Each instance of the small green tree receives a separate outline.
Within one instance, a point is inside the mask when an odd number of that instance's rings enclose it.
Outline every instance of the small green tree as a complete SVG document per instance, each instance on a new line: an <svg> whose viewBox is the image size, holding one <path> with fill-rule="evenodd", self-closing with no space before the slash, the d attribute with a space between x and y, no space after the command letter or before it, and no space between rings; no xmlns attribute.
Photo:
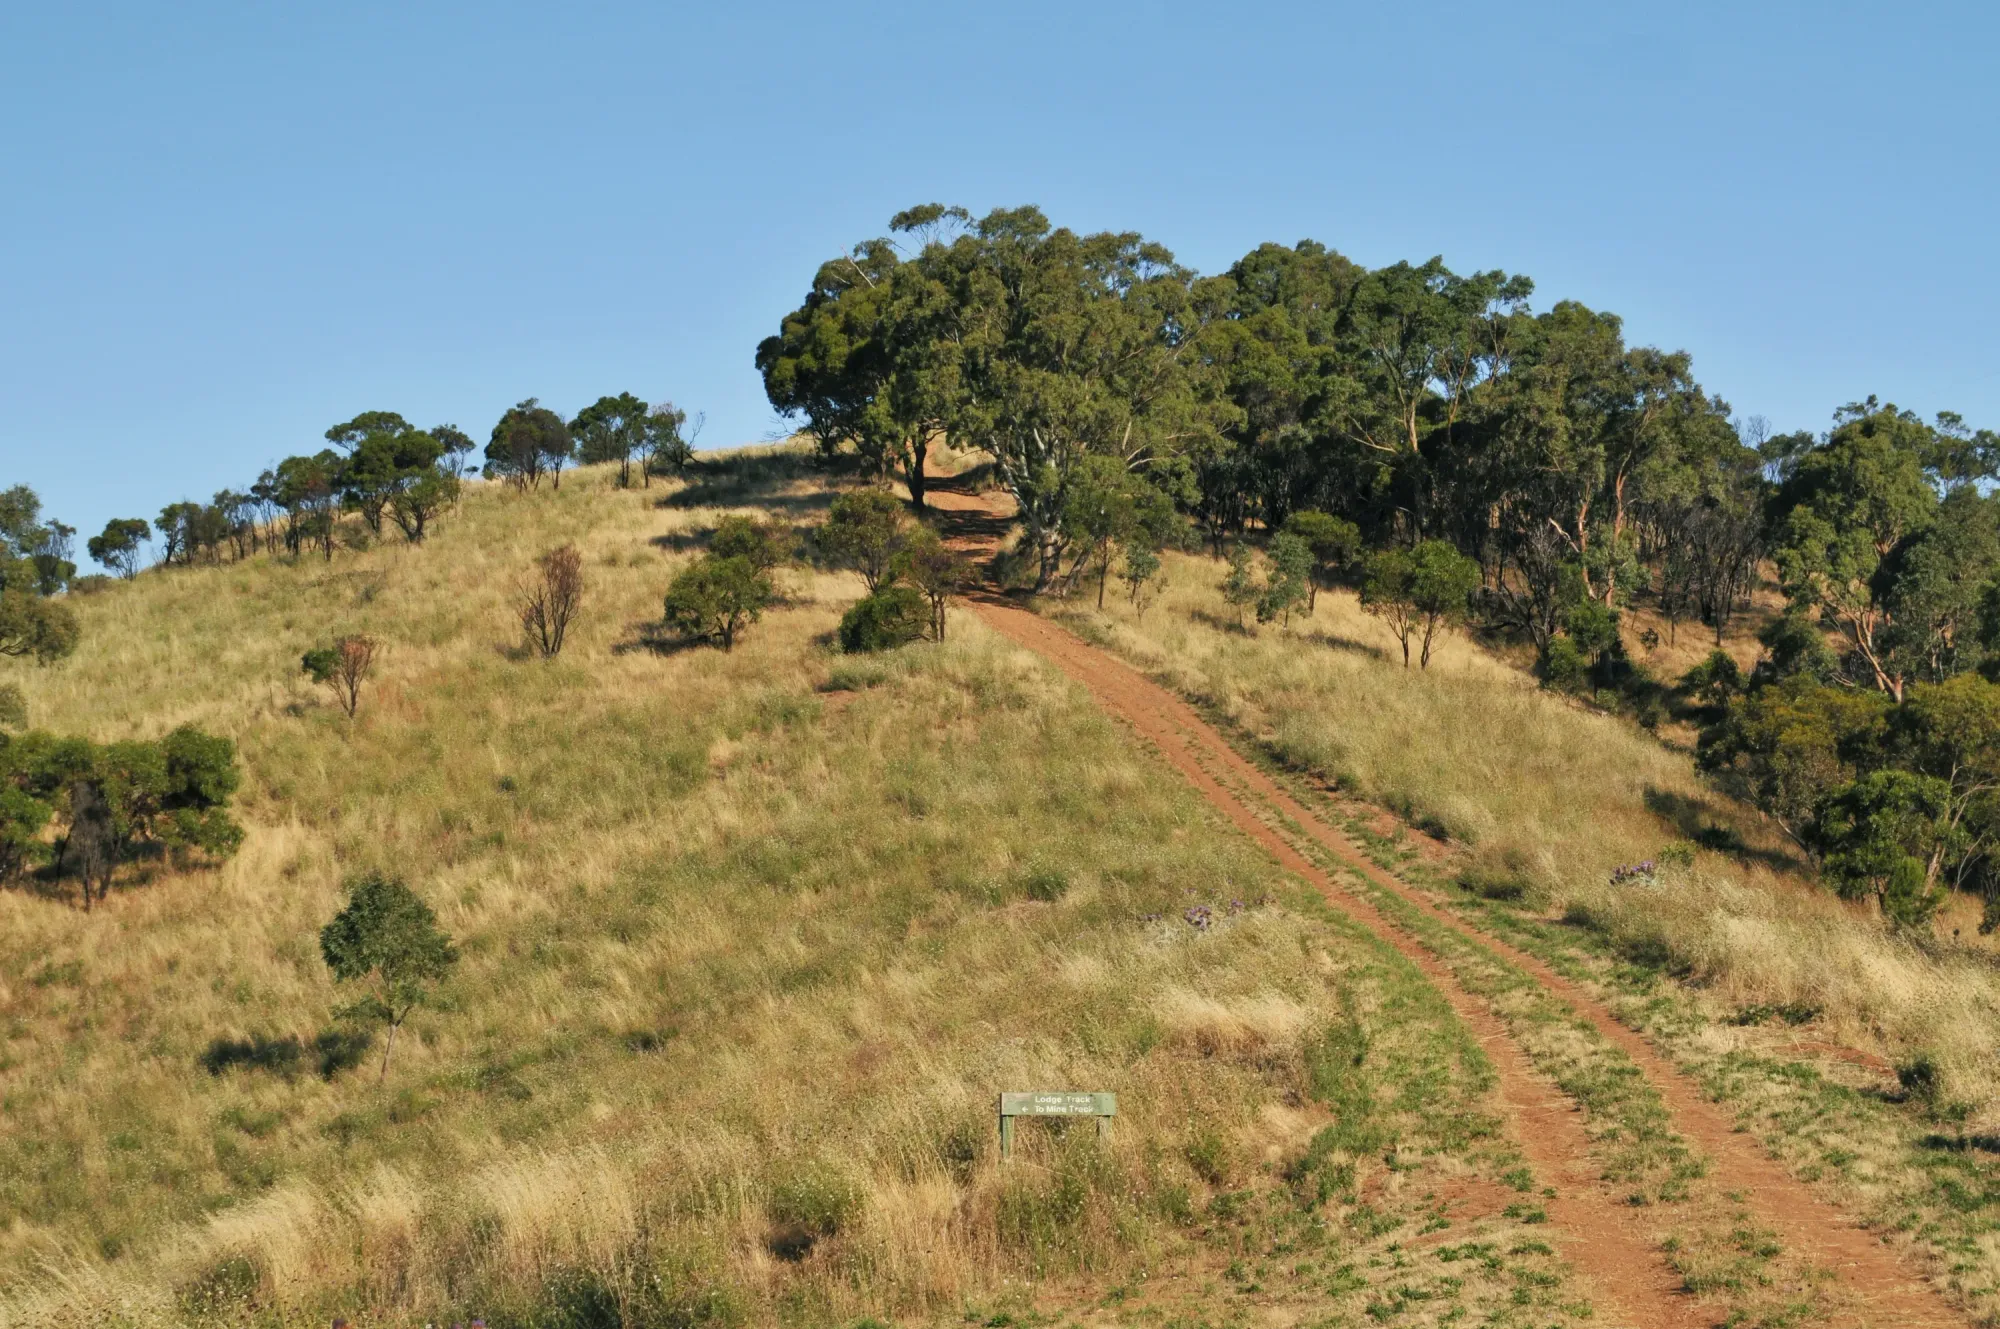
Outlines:
<svg viewBox="0 0 2000 1329"><path fill-rule="evenodd" d="M1307 594L1307 614L1316 611L1316 595L1320 589L1330 588L1341 571L1353 562L1361 547L1360 531L1355 523L1315 510L1301 510L1290 514L1279 534L1299 537L1308 546L1312 560Z"/></svg>
<svg viewBox="0 0 2000 1329"><path fill-rule="evenodd" d="M49 851L41 833L53 816L54 809L50 804L14 787L0 784L0 881L11 877L30 864L42 861Z"/></svg>
<svg viewBox="0 0 2000 1329"><path fill-rule="evenodd" d="M946 546L936 532L920 525L909 534L891 564L891 577L914 588L927 598L930 610L930 633L939 643L945 639L947 607L951 598L959 594L971 575L971 569L962 555Z"/></svg>
<svg viewBox="0 0 2000 1329"><path fill-rule="evenodd" d="M1101 609L1117 550L1139 544L1156 548L1178 540L1181 521L1168 494L1129 467L1122 458L1095 454L1081 457L1064 488L1057 530L1073 559L1062 585L1066 596L1080 578L1093 573L1097 581L1097 605Z"/></svg>
<svg viewBox="0 0 2000 1329"><path fill-rule="evenodd" d="M441 450L437 458L427 465L409 470L400 475L390 497L389 514L411 544L423 543L432 522L458 501L461 487L459 476L444 468Z"/></svg>
<svg viewBox="0 0 2000 1329"><path fill-rule="evenodd" d="M457 962L458 953L429 906L401 881L374 872L349 882L347 904L320 932L321 953L337 982L367 984L366 994L340 1012L342 1017L383 1024L388 1031L379 1078L385 1079L396 1034L411 1012L424 1003Z"/></svg>
<svg viewBox="0 0 2000 1329"><path fill-rule="evenodd" d="M1732 656L1720 649L1715 649L1706 658L1685 672L1677 685L1679 690L1719 713L1743 690L1744 678L1741 668Z"/></svg>
<svg viewBox="0 0 2000 1329"><path fill-rule="evenodd" d="M739 633L749 624L756 621L777 595L771 577L740 555L721 559L708 554L687 565L674 579L664 599L665 623L691 640L719 643L726 651L731 650Z"/></svg>
<svg viewBox="0 0 2000 1329"><path fill-rule="evenodd" d="M1302 602L1309 602L1313 588L1312 579L1314 563L1312 548L1305 538L1292 531L1281 531L1271 542L1268 552L1271 571L1257 602L1258 622L1268 622L1281 617L1288 626L1291 612Z"/></svg>
<svg viewBox="0 0 2000 1329"><path fill-rule="evenodd" d="M1125 549L1121 578L1127 584L1129 601L1141 618L1159 585L1162 561L1158 553L1143 546L1132 546Z"/></svg>
<svg viewBox="0 0 2000 1329"><path fill-rule="evenodd" d="M436 426L428 431L441 447L440 468L455 481L461 479L467 471L467 459L476 447L475 441L456 425L447 423Z"/></svg>
<svg viewBox="0 0 2000 1329"><path fill-rule="evenodd" d="M1253 570L1251 549L1240 541L1232 547L1226 572L1221 588L1223 599L1237 610L1239 626L1244 626L1244 617L1247 610L1258 601L1262 593L1262 588Z"/></svg>
<svg viewBox="0 0 2000 1329"><path fill-rule="evenodd" d="M1426 668L1437 635L1446 625L1462 621L1469 609L1470 597L1481 581L1478 564L1444 541L1428 540L1409 550L1393 549L1381 551L1369 560L1362 596L1363 608L1385 620L1401 645L1405 667L1409 667L1412 641L1420 642L1420 668Z"/></svg>
<svg viewBox="0 0 2000 1329"><path fill-rule="evenodd" d="M817 532L816 545L822 556L835 566L858 572L871 595L890 577L893 560L901 548L906 519L902 503L891 494L874 488L843 493L832 502L827 519Z"/></svg>

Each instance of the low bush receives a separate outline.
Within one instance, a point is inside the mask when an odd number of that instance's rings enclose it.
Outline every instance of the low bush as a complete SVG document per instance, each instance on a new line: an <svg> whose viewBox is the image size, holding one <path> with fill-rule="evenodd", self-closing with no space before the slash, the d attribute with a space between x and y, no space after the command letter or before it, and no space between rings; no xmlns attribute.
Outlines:
<svg viewBox="0 0 2000 1329"><path fill-rule="evenodd" d="M892 585L874 592L852 606L842 618L838 631L840 646L848 653L871 652L891 649L923 639L931 628L932 616L928 599L912 586Z"/></svg>
<svg viewBox="0 0 2000 1329"><path fill-rule="evenodd" d="M1057 868L1042 866L1030 870L1021 881L1022 892L1031 900L1046 903L1052 903L1061 899L1070 889L1070 881L1067 873Z"/></svg>

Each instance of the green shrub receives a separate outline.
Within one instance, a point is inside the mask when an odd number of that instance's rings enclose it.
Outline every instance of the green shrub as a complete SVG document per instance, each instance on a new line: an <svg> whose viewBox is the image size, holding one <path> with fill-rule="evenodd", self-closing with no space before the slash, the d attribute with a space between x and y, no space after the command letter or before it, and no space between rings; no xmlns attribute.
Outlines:
<svg viewBox="0 0 2000 1329"><path fill-rule="evenodd" d="M1183 1157L1193 1171L1211 1186L1226 1185L1232 1170L1233 1157L1227 1138L1210 1128L1188 1141L1183 1148Z"/></svg>
<svg viewBox="0 0 2000 1329"><path fill-rule="evenodd" d="M1051 903L1061 899L1069 890L1070 882L1067 874L1061 869L1043 866L1035 868L1028 872L1021 882L1022 891L1029 899L1041 902Z"/></svg>
<svg viewBox="0 0 2000 1329"><path fill-rule="evenodd" d="M769 1205L770 1216L780 1225L795 1225L819 1237L834 1236L847 1227L860 1212L863 1201L862 1191L849 1176L827 1165L815 1164L794 1171L781 1179L773 1189Z"/></svg>
<svg viewBox="0 0 2000 1329"><path fill-rule="evenodd" d="M1656 860L1661 867L1691 868L1695 862L1697 847L1689 841L1683 840L1671 842L1659 851Z"/></svg>
<svg viewBox="0 0 2000 1329"><path fill-rule="evenodd" d="M1940 1094L1941 1076L1939 1068L1934 1059L1927 1053L1922 1053L1896 1067L1896 1074L1905 1099L1928 1106L1935 1104Z"/></svg>
<svg viewBox="0 0 2000 1329"><path fill-rule="evenodd" d="M852 606L843 617L837 632L843 650L850 653L888 650L922 639L930 629L932 617L929 603L925 596L913 587L892 585L874 592Z"/></svg>
<svg viewBox="0 0 2000 1329"><path fill-rule="evenodd" d="M1485 899L1506 902L1519 901L1527 895L1529 884L1526 878L1519 873L1472 865L1460 873L1457 880L1461 887Z"/></svg>
<svg viewBox="0 0 2000 1329"><path fill-rule="evenodd" d="M191 1318L238 1315L254 1306L256 1295L262 1283L262 1273L256 1262L246 1254L230 1254L215 1260L181 1288L179 1299L183 1310Z"/></svg>
<svg viewBox="0 0 2000 1329"><path fill-rule="evenodd" d="M1540 670L1545 686L1558 691L1576 692L1585 689L1590 671L1590 662L1584 651L1570 638L1563 636L1552 637L1543 652L1540 664Z"/></svg>
<svg viewBox="0 0 2000 1329"><path fill-rule="evenodd" d="M1082 1221L1088 1209L1093 1187L1093 1168L1079 1157L1077 1147L1065 1149L1061 1162L1045 1180L1031 1180L1017 1173L1000 1195L996 1218L1001 1242L1027 1250L1042 1258L1057 1254L1078 1255L1077 1243L1066 1239Z"/></svg>
<svg viewBox="0 0 2000 1329"><path fill-rule="evenodd" d="M535 1329L622 1329L626 1322L616 1290L606 1278L592 1271L571 1268L557 1270L545 1280L542 1292L543 1309L534 1318Z"/></svg>

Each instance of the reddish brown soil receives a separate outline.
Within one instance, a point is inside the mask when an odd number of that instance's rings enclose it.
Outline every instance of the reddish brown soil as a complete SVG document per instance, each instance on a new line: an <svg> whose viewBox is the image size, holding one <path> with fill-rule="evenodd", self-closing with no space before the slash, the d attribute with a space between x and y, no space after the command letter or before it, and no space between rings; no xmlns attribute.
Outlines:
<svg viewBox="0 0 2000 1329"><path fill-rule="evenodd" d="M1578 1108L1535 1071L1500 1019L1410 934L1305 857L1259 814L1259 804L1297 825L1338 859L1441 923L1504 956L1569 1004L1637 1065L1660 1094L1678 1131L1713 1160L1716 1186L1742 1197L1743 1208L1810 1264L1838 1275L1827 1323L1865 1327L1966 1325L1923 1278L1878 1240L1776 1163L1683 1073L1587 992L1555 973L1540 960L1470 926L1371 862L1357 845L1248 762L1186 702L1130 666L999 595L979 593L970 598L978 617L1006 637L1050 660L1147 741L1218 810L1287 868L1318 888L1331 903L1393 946L1428 976L1478 1038L1498 1072L1498 1097L1511 1134L1556 1197L1544 1205L1561 1246L1607 1320L1638 1326L1700 1326L1714 1323L1715 1313L1687 1294L1644 1217L1601 1179ZM954 490L945 480L929 496L949 534L968 551L992 547L1007 527L1006 500Z"/></svg>

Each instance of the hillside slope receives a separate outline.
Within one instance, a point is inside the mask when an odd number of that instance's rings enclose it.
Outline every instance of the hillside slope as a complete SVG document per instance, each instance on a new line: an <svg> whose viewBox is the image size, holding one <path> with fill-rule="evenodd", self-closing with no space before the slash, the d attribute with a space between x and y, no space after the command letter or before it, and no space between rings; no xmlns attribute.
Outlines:
<svg viewBox="0 0 2000 1329"><path fill-rule="evenodd" d="M957 614L950 643L852 663L825 645L853 579L792 571L788 598L733 652L674 649L652 633L664 584L728 506L808 521L830 495L781 452L710 464L677 493L619 491L595 471L535 494L479 486L427 545L159 572L81 602L85 645L62 669L18 672L36 725L108 739L197 722L240 744L248 841L220 870L131 877L87 915L52 885L0 892L5 1135L0 1141L0 1324L312 1323L336 1311L406 1324L483 1315L493 1324L725 1324L1075 1313L1106 1299L1181 1317L1315 1319L1396 1305L1413 1321L1560 1322L1588 1312L1587 1296L1534 1231L1519 1150L1494 1131L1487 1060L1419 971L1287 878L1050 669ZM400 874L430 900L466 958L387 1068L276 1073L223 1052L329 1030L341 1001L314 942L351 873ZM555 664L520 658L507 599L533 557L568 540L586 554L587 611ZM990 1105L1000 1088L1114 1089L1121 1114L1112 1138L1025 1129L1016 1162L997 1161ZM301 651L343 630L385 642L381 674L350 722L296 674ZM1451 1235L1404 1251L1419 1228Z"/></svg>
<svg viewBox="0 0 2000 1329"><path fill-rule="evenodd" d="M1904 938L1810 882L1789 849L1748 811L1703 785L1687 759L1631 724L1537 690L1532 679L1460 639L1446 642L1427 671L1404 670L1388 632L1344 594L1323 595L1318 611L1287 626L1242 627L1218 590L1224 570L1215 559L1170 558L1166 592L1147 610L1116 601L1050 606L1054 618L1193 699L1332 824L1442 908L1506 945L1532 954L1625 1026L1640 1031L1707 1095L1717 1099L1791 1171L1928 1269L1936 1283L1986 1324L2000 1295L2000 1166L1993 1161L2000 989L1991 943L1945 924L1933 937ZM1691 1269L1690 1291L1717 1277Z"/></svg>

